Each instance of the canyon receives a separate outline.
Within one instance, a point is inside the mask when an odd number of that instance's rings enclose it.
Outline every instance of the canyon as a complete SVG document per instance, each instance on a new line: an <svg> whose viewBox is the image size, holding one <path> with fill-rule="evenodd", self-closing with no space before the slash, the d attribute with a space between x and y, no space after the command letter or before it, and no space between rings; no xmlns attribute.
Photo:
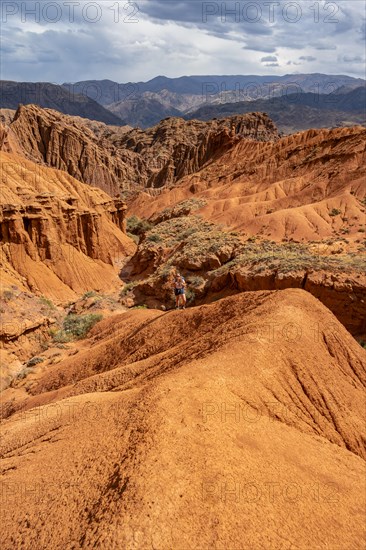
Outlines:
<svg viewBox="0 0 366 550"><path fill-rule="evenodd" d="M257 112L204 121L170 117L146 130L82 118L35 105L21 105L0 111L0 289L1 431L0 456L1 544L3 548L127 549L248 548L361 548L365 538L365 495L366 283L365 279L366 131L364 127L310 129L283 137L267 113ZM187 280L187 309L176 311L171 283L178 268Z"/></svg>

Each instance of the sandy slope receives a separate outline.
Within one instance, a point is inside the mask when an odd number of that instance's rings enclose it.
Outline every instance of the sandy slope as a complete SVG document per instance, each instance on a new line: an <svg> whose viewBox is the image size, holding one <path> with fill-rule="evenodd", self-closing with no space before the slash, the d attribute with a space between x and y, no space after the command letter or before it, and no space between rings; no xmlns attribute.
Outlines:
<svg viewBox="0 0 366 550"><path fill-rule="evenodd" d="M33 548L224 549L302 549L309 548L362 549L365 542L365 395L366 375L364 351L325 307L303 290L269 292L250 292L182 312L133 311L101 322L77 354L3 394L5 420L2 427L2 548Z"/></svg>
<svg viewBox="0 0 366 550"><path fill-rule="evenodd" d="M199 211L205 218L250 235L260 234L275 240L291 237L300 240L319 240L333 235L343 228L347 228L347 238L363 238L358 229L365 229L365 209L361 201L365 199L366 155L365 142L366 130L360 126L353 128L311 130L286 137L276 142L263 143L239 138L231 149L204 167L195 174L182 179L178 186L163 191L155 198L142 193L130 204L130 210L141 216L148 217L168 206L192 197L206 200L208 204ZM333 210L339 211L337 215L330 215Z"/></svg>

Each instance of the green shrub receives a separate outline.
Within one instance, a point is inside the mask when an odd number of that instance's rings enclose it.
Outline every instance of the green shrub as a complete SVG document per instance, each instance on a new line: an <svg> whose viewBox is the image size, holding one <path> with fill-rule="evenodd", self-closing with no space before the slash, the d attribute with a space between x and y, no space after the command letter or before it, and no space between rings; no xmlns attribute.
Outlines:
<svg viewBox="0 0 366 550"><path fill-rule="evenodd" d="M129 232L127 232L127 236L132 239L135 243L136 244L140 243L139 242L139 236Z"/></svg>
<svg viewBox="0 0 366 550"><path fill-rule="evenodd" d="M58 344L62 344L70 342L73 338L62 329L59 330L50 332L54 342Z"/></svg>
<svg viewBox="0 0 366 550"><path fill-rule="evenodd" d="M38 357L34 357L27 362L27 367L30 367L43 362L44 360L44 358Z"/></svg>
<svg viewBox="0 0 366 550"><path fill-rule="evenodd" d="M63 328L66 334L71 337L76 339L80 339L84 338L97 322L98 322L104 317L100 314L96 314L78 315L71 314L66 317L63 323Z"/></svg>
<svg viewBox="0 0 366 550"><path fill-rule="evenodd" d="M201 286L205 283L205 279L203 277L199 276L192 275L187 278L187 283L191 286L197 288Z"/></svg>
<svg viewBox="0 0 366 550"><path fill-rule="evenodd" d="M137 283L131 282L126 284L125 284L120 293L120 297L123 297L136 286Z"/></svg>
<svg viewBox="0 0 366 550"><path fill-rule="evenodd" d="M28 374L32 373L33 371L33 369L31 368L25 368L17 374L16 379L17 380L22 380L26 378ZM13 383L11 383L11 386L13 386Z"/></svg>
<svg viewBox="0 0 366 550"><path fill-rule="evenodd" d="M148 309L147 305L146 304L142 304L144 305L133 306L131 309L135 310Z"/></svg>
<svg viewBox="0 0 366 550"><path fill-rule="evenodd" d="M165 264L161 267L159 268L158 275L165 281L167 281L171 275L172 269L172 267L169 263Z"/></svg>
<svg viewBox="0 0 366 550"><path fill-rule="evenodd" d="M40 297L40 301L42 305L42 306L46 307L51 310L55 310L57 309L51 300L45 297L46 296L42 296Z"/></svg>
<svg viewBox="0 0 366 550"><path fill-rule="evenodd" d="M148 235L146 240L152 242L161 242L163 240L161 236L158 234L153 234L155 233Z"/></svg>
<svg viewBox="0 0 366 550"><path fill-rule="evenodd" d="M338 215L342 213L341 212L339 209L334 208L329 212L329 216L333 217Z"/></svg>
<svg viewBox="0 0 366 550"><path fill-rule="evenodd" d="M145 233L148 231L153 227L151 223L138 217L134 215L128 218L127 219L127 232L132 234L135 235L142 235L140 234Z"/></svg>
<svg viewBox="0 0 366 550"><path fill-rule="evenodd" d="M195 293L193 289L187 288L186 291L186 295L187 301L188 303L192 303L195 299Z"/></svg>
<svg viewBox="0 0 366 550"><path fill-rule="evenodd" d="M82 297L82 299L86 299L91 297L95 297L99 295L98 294L96 291L92 290L91 291L87 291Z"/></svg>

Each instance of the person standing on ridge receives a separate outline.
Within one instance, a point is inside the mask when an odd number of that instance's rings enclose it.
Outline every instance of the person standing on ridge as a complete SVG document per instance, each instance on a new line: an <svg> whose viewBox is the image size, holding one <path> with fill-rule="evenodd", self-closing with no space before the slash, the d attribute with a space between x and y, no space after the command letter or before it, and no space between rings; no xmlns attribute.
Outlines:
<svg viewBox="0 0 366 550"><path fill-rule="evenodd" d="M182 309L185 309L186 303L186 299L185 290L186 284L185 280L181 275L179 272L176 272L173 282L173 287L176 300L176 309L180 309L180 305L182 302Z"/></svg>

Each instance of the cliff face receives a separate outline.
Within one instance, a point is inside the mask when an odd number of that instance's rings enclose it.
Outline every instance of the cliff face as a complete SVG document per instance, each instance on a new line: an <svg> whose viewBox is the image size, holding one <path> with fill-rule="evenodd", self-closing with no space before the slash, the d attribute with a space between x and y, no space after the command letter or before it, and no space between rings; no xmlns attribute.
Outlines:
<svg viewBox="0 0 366 550"><path fill-rule="evenodd" d="M65 171L80 181L100 188L113 195L122 190L138 190L174 184L183 177L199 170L202 166L231 148L237 135L262 141L275 140L279 137L276 128L267 116L259 113L210 122L188 121L178 118L171 118L164 120L156 126L146 131L136 129L130 130L104 127L96 132L78 119L32 105L19 107L12 122L8 126L7 135L16 140L24 155L34 161ZM5 138L3 142L3 150L8 150L5 144L11 138Z"/></svg>
<svg viewBox="0 0 366 550"><path fill-rule="evenodd" d="M117 283L118 279L114 265L116 260L121 260L134 250L134 245L125 233L125 204L118 199L113 199L100 190L83 185L64 173L36 165L32 162L1 152L1 168L2 186L0 196L0 228L2 269L7 273L9 278L37 293L42 293L61 301L92 288L107 289Z"/></svg>
<svg viewBox="0 0 366 550"><path fill-rule="evenodd" d="M8 130L16 139L25 156L34 162L46 165L66 172L78 180L100 188L112 195L116 194L119 190L119 181L123 181L127 177L131 177L131 169L120 160L115 154L113 146L103 139L99 140L93 131L77 119L49 110L30 105L19 107Z"/></svg>
<svg viewBox="0 0 366 550"><path fill-rule="evenodd" d="M162 121L157 125L144 131L135 129L125 134L115 143L121 154L126 150L139 154L146 164L146 172L144 187L153 188L173 185L187 175L192 174L201 169L206 163L210 163L232 147L238 136L261 141L276 141L279 136L276 128L272 122L265 114L259 113L251 113L253 114L206 122L196 121L185 121L180 118L169 118Z"/></svg>

